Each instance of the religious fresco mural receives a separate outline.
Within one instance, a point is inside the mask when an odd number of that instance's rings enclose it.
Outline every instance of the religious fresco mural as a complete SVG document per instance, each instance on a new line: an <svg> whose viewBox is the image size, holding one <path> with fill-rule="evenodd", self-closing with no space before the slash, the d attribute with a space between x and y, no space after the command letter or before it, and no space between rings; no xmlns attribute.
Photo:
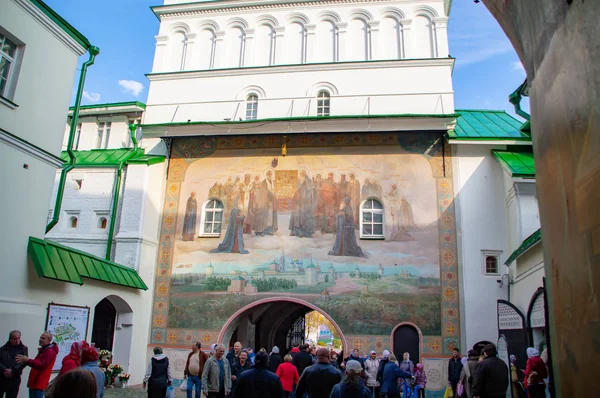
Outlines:
<svg viewBox="0 0 600 398"><path fill-rule="evenodd" d="M212 341L226 322L237 310L257 300L272 297L295 297L312 303L331 315L346 335L365 340L389 335L399 322L413 322L434 345L433 351L450 348L458 339L458 308L456 274L456 253L451 168L439 135L404 135L376 134L373 143L364 135L358 140L352 135L293 137L287 148L296 148L286 157L281 157L279 140L272 137L240 137L177 139L172 142L156 287L152 340L157 343L182 343L193 337L205 342Z"/></svg>

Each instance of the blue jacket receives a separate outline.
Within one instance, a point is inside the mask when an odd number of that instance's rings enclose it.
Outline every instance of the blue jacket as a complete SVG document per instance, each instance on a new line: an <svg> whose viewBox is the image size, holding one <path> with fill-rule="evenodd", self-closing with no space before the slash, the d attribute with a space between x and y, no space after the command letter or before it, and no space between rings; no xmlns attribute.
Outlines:
<svg viewBox="0 0 600 398"><path fill-rule="evenodd" d="M334 386L334 387L329 398L372 398L372 392L365 386L363 381L359 379L357 389L352 389L346 384L345 380L340 383Z"/></svg>
<svg viewBox="0 0 600 398"><path fill-rule="evenodd" d="M381 393L392 394L400 393L400 389L397 382L398 378L410 378L413 376L411 374L404 371L394 362L388 362L385 366L383 373L383 377L380 391Z"/></svg>
<svg viewBox="0 0 600 398"><path fill-rule="evenodd" d="M103 371L99 367L97 361L92 361L82 364L81 368L89 371L93 374L96 380L97 386L97 391L96 398L103 398L104 394L105 375Z"/></svg>
<svg viewBox="0 0 600 398"><path fill-rule="evenodd" d="M236 387L233 394L233 398L284 398L284 391L280 380L278 376L267 369L253 368L243 372L236 381Z"/></svg>

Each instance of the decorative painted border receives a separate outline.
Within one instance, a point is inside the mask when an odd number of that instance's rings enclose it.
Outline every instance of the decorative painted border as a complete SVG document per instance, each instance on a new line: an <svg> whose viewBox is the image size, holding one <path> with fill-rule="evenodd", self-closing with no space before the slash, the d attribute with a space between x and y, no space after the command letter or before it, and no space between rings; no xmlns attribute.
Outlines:
<svg viewBox="0 0 600 398"><path fill-rule="evenodd" d="M422 336L422 357L439 357L450 354L453 348L459 344L460 334L456 225L450 148L442 133L419 132L415 133L314 134L295 135L287 138L288 150L293 147L323 147L400 145L407 153L420 154L429 160L436 183L438 202L438 218L440 258L440 276L442 292L441 308L442 314L441 336ZM218 332L209 331L167 328L170 282L180 190L188 166L197 160L211 155L217 150L267 148L279 148L283 142L283 136L231 136L227 137L201 137L173 139L172 143L161 227L158 264L156 274L151 336L151 343L167 345L174 348L198 340L206 344L218 341ZM390 336L374 336L346 335L347 340L352 346L384 350Z"/></svg>

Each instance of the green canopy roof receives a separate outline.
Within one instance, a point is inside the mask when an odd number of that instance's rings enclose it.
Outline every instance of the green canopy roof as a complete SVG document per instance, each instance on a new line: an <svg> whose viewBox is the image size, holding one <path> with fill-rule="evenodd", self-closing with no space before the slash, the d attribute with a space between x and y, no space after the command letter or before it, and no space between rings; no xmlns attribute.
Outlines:
<svg viewBox="0 0 600 398"><path fill-rule="evenodd" d="M492 150L492 155L509 175L514 178L535 178L535 167L533 154L530 152L517 152L502 150Z"/></svg>
<svg viewBox="0 0 600 398"><path fill-rule="evenodd" d="M496 110L455 110L458 115L456 126L454 130L449 131L449 138L459 140L516 140L531 141L531 136L520 130L524 123L510 115L504 111Z"/></svg>
<svg viewBox="0 0 600 398"><path fill-rule="evenodd" d="M96 149L81 151L74 151L76 159L76 166L83 167L102 167L117 166L125 160L130 153L131 148L121 148L117 149ZM144 148L139 148L135 150L135 155L127 161L127 164L145 164L150 165L163 162L166 157L159 155L146 155ZM67 152L63 151L61 154L61 158L67 162L69 158Z"/></svg>
<svg viewBox="0 0 600 398"><path fill-rule="evenodd" d="M524 253L537 243L541 241L541 230L539 229L536 231L523 241L521 245L516 249L506 261L505 264L506 266L510 266L514 260L515 260Z"/></svg>
<svg viewBox="0 0 600 398"><path fill-rule="evenodd" d="M64 246L47 239L42 240L34 237L29 237L28 252L39 277L53 279L83 285L82 277L133 288L147 290L147 286L135 270L69 247Z"/></svg>

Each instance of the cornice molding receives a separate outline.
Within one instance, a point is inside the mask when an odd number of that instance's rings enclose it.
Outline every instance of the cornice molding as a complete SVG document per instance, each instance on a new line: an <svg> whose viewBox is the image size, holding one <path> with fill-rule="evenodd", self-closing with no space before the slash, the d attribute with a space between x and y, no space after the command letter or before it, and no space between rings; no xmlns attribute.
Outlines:
<svg viewBox="0 0 600 398"><path fill-rule="evenodd" d="M189 71L166 72L150 73L145 76L152 82L157 81L220 77L256 75L279 73L324 71L329 70L382 69L392 68L442 66L454 67L455 58L433 58L431 59L408 59L375 61L342 62L322 63L311 63L291 65L275 65L260 67L246 67Z"/></svg>
<svg viewBox="0 0 600 398"><path fill-rule="evenodd" d="M61 158L50 153L25 140L22 139L0 128L0 142L1 142L22 152L55 168L61 168L64 162Z"/></svg>
<svg viewBox="0 0 600 398"><path fill-rule="evenodd" d="M76 55L79 57L87 52L87 50L60 27L29 0L11 0L20 7L36 21Z"/></svg>
<svg viewBox="0 0 600 398"><path fill-rule="evenodd" d="M168 5L152 7L153 12L161 20L164 18L172 18L192 16L233 12L245 12L274 9L293 9L303 7L314 7L333 6L339 4L356 4L371 5L374 3L380 3L384 4L402 2L400 3L414 4L414 0L377 0L377 2L361 0L325 0L321 1L311 0L294 0L287 2L283 2L280 0L244 0L240 1L222 1L217 5L213 2L204 3L200 2Z"/></svg>

